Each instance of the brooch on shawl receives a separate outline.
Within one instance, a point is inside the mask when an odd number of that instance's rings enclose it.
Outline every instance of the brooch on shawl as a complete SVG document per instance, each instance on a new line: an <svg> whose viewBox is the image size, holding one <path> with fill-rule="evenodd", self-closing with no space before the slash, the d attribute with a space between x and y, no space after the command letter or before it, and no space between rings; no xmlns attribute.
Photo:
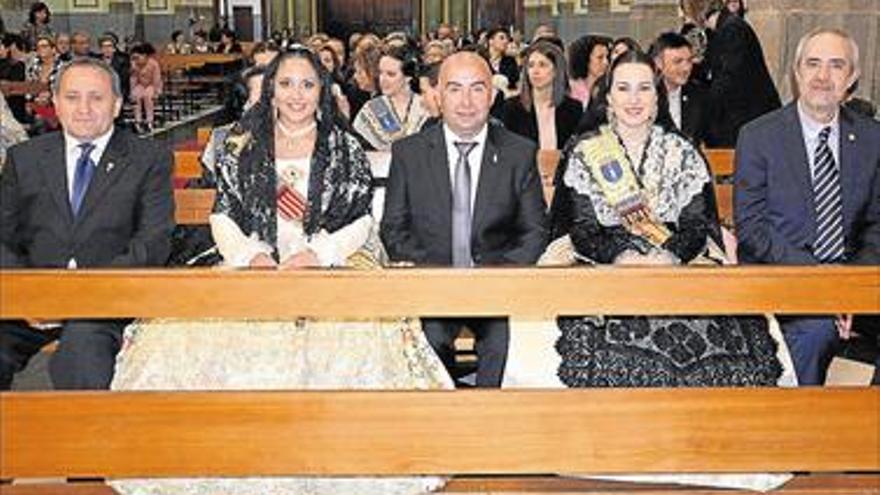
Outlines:
<svg viewBox="0 0 880 495"><path fill-rule="evenodd" d="M238 133L237 129L233 129L226 138L224 142L224 149L228 155L238 158L244 149L251 143L251 132L246 132Z"/></svg>

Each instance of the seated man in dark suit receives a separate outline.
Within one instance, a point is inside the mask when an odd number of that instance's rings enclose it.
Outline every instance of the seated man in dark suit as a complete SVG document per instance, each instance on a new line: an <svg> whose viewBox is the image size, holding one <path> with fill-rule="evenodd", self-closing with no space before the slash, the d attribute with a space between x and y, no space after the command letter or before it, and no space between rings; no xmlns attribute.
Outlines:
<svg viewBox="0 0 880 495"><path fill-rule="evenodd" d="M842 108L847 89L859 78L858 47L847 33L832 29L818 29L803 37L797 47L793 69L799 97L796 101L743 127L736 150L735 203L735 225L738 238L738 259L744 263L789 264L812 265L829 263L880 264L880 124ZM841 338L848 339L854 326L851 315L779 318L799 381L803 385L824 384L827 369ZM867 325L861 332L877 332ZM874 382L879 383L880 373L875 373Z"/></svg>
<svg viewBox="0 0 880 495"><path fill-rule="evenodd" d="M683 36L674 32L667 32L660 35L651 46L650 53L663 80L666 89L670 116L678 129L698 146L705 142L705 107L707 103L707 91L691 78L693 66L693 51L690 42Z"/></svg>
<svg viewBox="0 0 880 495"><path fill-rule="evenodd" d="M489 122L489 111L494 93L491 83L492 72L487 62L474 52L460 52L447 58L441 67L439 79L443 112L442 123L394 143L384 214L381 225L381 238L391 259L425 265L468 267L484 265L533 265L544 249L547 236L541 185L535 160L536 150L533 143ZM481 387L499 387L506 360L508 341L508 321L503 318L427 319L423 320L424 333L449 369L454 359L453 342L464 324L475 332L478 361L476 384Z"/></svg>
<svg viewBox="0 0 880 495"><path fill-rule="evenodd" d="M164 264L169 254L174 208L171 177L172 159L170 151L122 130L114 130L113 122L123 104L117 74L104 62L91 58L78 58L62 68L53 84L53 97L63 131L44 135L11 148L0 178L0 264L1 268L71 268L158 266ZM125 320L71 320L62 322L38 322L0 321L0 390L9 389L14 373L24 368L31 356L47 343L59 337L60 344L50 363L50 373L55 387L65 389L107 388L112 378L115 356L120 347Z"/></svg>

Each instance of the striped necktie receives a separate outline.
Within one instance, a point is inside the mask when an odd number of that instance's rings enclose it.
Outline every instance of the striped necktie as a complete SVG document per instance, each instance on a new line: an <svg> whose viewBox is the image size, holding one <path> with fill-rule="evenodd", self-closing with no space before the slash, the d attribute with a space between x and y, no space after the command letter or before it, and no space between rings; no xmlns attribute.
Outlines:
<svg viewBox="0 0 880 495"><path fill-rule="evenodd" d="M816 213L816 240L813 245L813 254L822 263L831 263L839 261L843 258L844 252L843 214L841 192L838 168L828 142L831 127L824 127L819 134L819 141L814 156L814 172L813 176L814 198Z"/></svg>

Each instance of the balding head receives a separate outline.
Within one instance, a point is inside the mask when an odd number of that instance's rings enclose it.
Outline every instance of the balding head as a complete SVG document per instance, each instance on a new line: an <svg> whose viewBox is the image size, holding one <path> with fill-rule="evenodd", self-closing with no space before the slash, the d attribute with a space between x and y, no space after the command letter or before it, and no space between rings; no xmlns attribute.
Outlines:
<svg viewBox="0 0 880 495"><path fill-rule="evenodd" d="M454 133L463 139L471 139L485 127L494 95L491 82L492 72L486 60L474 52L458 52L446 58L440 68L439 81L442 109L444 121Z"/></svg>
<svg viewBox="0 0 880 495"><path fill-rule="evenodd" d="M491 83L492 72L488 64L485 59L475 52L467 51L459 51L445 58L440 68L439 78L441 89L444 85L444 81L448 80L451 72L467 72L472 74L476 77L483 77Z"/></svg>

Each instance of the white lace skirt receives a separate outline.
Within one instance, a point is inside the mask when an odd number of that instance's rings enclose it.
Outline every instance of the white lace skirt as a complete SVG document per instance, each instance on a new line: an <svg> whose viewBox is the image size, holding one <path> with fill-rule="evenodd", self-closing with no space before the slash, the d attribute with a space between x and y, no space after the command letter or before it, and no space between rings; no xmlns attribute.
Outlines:
<svg viewBox="0 0 880 495"><path fill-rule="evenodd" d="M452 381L422 333L418 319L403 319L330 321L303 319L291 321L235 320L155 320L135 322L126 329L123 347L117 358L116 370L111 390L151 390L396 389L454 389ZM119 480L111 481L113 488L124 495L183 494L415 494L431 492L443 486L446 480L439 477L379 478L266 478Z"/></svg>

